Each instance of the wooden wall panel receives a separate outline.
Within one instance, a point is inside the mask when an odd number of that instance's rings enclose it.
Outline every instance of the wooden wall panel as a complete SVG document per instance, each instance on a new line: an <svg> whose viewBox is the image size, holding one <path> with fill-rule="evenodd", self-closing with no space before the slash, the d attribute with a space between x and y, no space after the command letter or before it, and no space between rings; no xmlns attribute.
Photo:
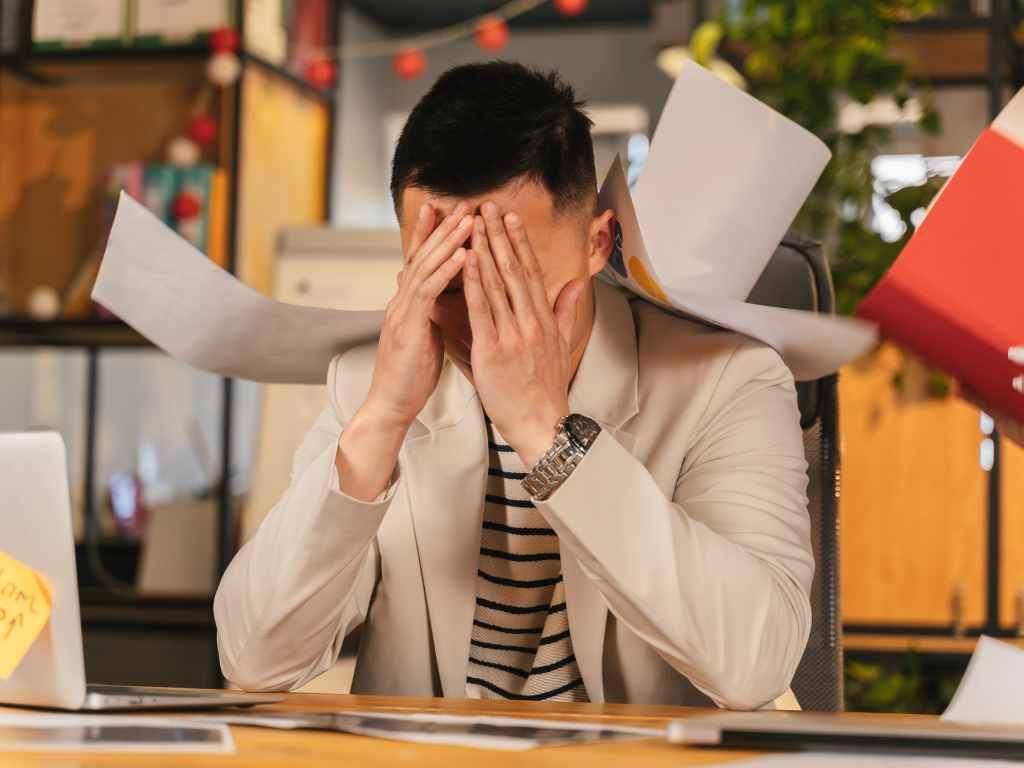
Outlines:
<svg viewBox="0 0 1024 768"><path fill-rule="evenodd" d="M1024 585L1024 450L1004 438L1001 442L1002 449L1001 558L1000 622L1006 628L1014 627L1016 619L1016 594Z"/></svg>
<svg viewBox="0 0 1024 768"><path fill-rule="evenodd" d="M271 292L273 258L279 230L289 225L322 222L325 216L329 131L329 110L325 104L272 77L255 65L246 66L243 80L240 159L238 240L236 274L249 286L267 295Z"/></svg>
<svg viewBox="0 0 1024 768"><path fill-rule="evenodd" d="M987 476L977 462L981 435L978 410L954 398L903 401L891 382L900 364L899 352L887 344L871 357L842 369L839 388L842 437L841 536L843 611L847 624L952 625L952 594L957 585L963 585L964 620L970 625L980 624L984 618Z"/></svg>
<svg viewBox="0 0 1024 768"><path fill-rule="evenodd" d="M57 86L38 86L6 71L0 74L0 278L12 312L23 312L29 292L37 285L48 285L62 294L98 241L101 193L105 169L110 163L134 160L161 162L170 137L181 133L204 82L201 62L134 67L127 79L116 72L92 67L83 78ZM209 149L207 159L216 160L215 148Z"/></svg>

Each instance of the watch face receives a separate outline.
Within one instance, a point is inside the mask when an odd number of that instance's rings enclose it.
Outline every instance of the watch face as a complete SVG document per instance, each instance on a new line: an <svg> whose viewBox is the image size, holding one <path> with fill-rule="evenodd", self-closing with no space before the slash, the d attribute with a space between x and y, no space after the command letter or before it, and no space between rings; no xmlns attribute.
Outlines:
<svg viewBox="0 0 1024 768"><path fill-rule="evenodd" d="M593 420L580 414L572 414L566 419L565 428L573 440L584 449L589 448L601 430L600 426Z"/></svg>

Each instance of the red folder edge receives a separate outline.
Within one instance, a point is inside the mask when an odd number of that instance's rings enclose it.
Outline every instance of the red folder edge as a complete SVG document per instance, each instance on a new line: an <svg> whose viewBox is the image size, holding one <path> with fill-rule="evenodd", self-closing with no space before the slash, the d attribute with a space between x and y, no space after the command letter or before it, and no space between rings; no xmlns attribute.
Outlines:
<svg viewBox="0 0 1024 768"><path fill-rule="evenodd" d="M1000 133L988 128L947 186L931 212L890 270L876 285L855 311L858 316L878 323L883 334L960 380L1000 410L1020 421L1024 421L1024 394L1014 387L1024 387L1024 365L1013 362L1007 353L1012 346L1024 346L1024 334L1014 338L1020 329L1004 328L982 316L967 302L958 301L958 291L951 291L939 281L930 280L922 267L927 254L920 252L922 248L943 248L947 242L936 243L934 235L948 233L951 222L966 227L969 216L955 217L952 211L979 187L977 175L992 172L988 167L994 154L1004 154L1008 145L1024 162L1024 149ZM1024 244L1003 242L1003 248L1020 250ZM982 201L970 200L972 208ZM951 319L955 313L960 323Z"/></svg>

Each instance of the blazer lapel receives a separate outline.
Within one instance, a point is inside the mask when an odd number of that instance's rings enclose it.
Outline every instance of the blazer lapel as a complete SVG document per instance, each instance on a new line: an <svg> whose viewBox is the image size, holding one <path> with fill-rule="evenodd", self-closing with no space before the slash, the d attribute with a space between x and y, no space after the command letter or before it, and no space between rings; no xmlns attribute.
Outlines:
<svg viewBox="0 0 1024 768"><path fill-rule="evenodd" d="M475 603L487 460L486 430L478 398L471 385L453 365L447 363L437 388L418 420L429 432L405 441L401 468L408 476L413 524L418 550L436 661L443 693L447 697L464 697Z"/></svg>

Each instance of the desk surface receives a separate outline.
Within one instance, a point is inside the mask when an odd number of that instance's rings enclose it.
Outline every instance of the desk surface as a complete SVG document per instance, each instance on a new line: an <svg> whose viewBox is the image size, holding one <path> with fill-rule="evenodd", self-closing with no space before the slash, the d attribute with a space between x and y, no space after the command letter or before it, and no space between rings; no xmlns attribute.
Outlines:
<svg viewBox="0 0 1024 768"><path fill-rule="evenodd" d="M76 768L80 766L94 768L159 767L218 768L364 768L398 765L455 768L484 765L488 768L519 766L607 768L641 764L651 768L709 765L754 756L760 753L687 748L656 740L536 748L526 752L498 752L456 747L414 744L331 732L279 730L231 726L237 750L235 755L139 755L52 753L3 753L0 763L6 768ZM255 710L265 714L328 711L340 709L367 709L396 712L434 711L455 714L486 714L614 723L644 727L658 727L667 720L702 714L709 710L660 706L601 704L533 703L447 699L304 694L292 694L288 702L263 706ZM26 711L0 708L0 711Z"/></svg>

